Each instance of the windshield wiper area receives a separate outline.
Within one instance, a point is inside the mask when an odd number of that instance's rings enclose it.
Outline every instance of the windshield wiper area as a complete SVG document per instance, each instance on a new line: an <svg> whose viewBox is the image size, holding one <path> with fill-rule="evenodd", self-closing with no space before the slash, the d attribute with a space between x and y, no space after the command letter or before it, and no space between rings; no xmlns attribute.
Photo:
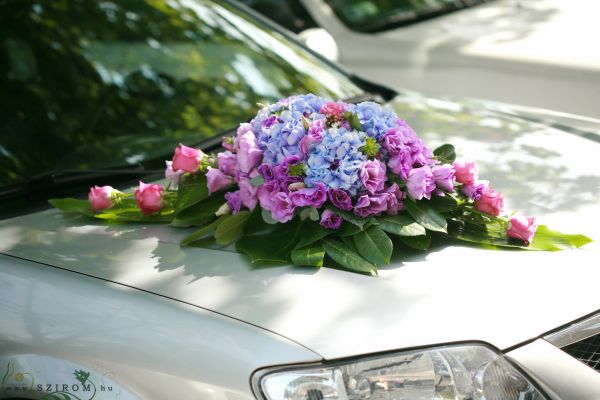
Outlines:
<svg viewBox="0 0 600 400"><path fill-rule="evenodd" d="M0 200L10 199L15 197L36 196L43 195L50 197L63 192L70 187L78 187L86 185L111 184L128 181L143 176L159 176L163 174L165 170L146 170L142 168L136 167L134 168L106 169L84 170L58 170L32 176L27 180L23 182L10 185L0 188Z"/></svg>

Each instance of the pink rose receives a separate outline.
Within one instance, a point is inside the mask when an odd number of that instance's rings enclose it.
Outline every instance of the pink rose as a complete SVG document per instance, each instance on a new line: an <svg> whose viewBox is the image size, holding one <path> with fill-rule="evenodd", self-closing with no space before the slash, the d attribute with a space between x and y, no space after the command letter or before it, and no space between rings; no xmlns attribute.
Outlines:
<svg viewBox="0 0 600 400"><path fill-rule="evenodd" d="M188 147L181 144L175 149L175 153L173 159L172 169L176 171L180 170L193 173L197 172L200 161L205 154L199 150L189 147Z"/></svg>
<svg viewBox="0 0 600 400"><path fill-rule="evenodd" d="M529 245L537 229L536 219L532 217L512 217L509 222L508 225L507 235L512 238L520 239L520 240L524 241L526 245Z"/></svg>
<svg viewBox="0 0 600 400"><path fill-rule="evenodd" d="M158 184L146 184L139 180L139 185L134 194L137 204L143 214L147 215L159 212L163 206L163 194L164 188Z"/></svg>
<svg viewBox="0 0 600 400"><path fill-rule="evenodd" d="M478 178L478 169L477 165L473 162L454 162L455 175L456 181L468 185L473 184Z"/></svg>
<svg viewBox="0 0 600 400"><path fill-rule="evenodd" d="M234 183L234 178L228 175L224 174L220 169L214 168L209 167L206 174L207 180L207 184L210 194L211 194L229 186Z"/></svg>
<svg viewBox="0 0 600 400"><path fill-rule="evenodd" d="M99 211L111 208L114 204L112 196L115 191L115 189L110 186L93 186L90 190L88 197L90 203L93 211Z"/></svg>
<svg viewBox="0 0 600 400"><path fill-rule="evenodd" d="M499 216L503 211L504 204L504 200L502 194L491 189L492 188L487 187L481 195L479 199L475 203L476 209L480 211L489 215L495 216Z"/></svg>

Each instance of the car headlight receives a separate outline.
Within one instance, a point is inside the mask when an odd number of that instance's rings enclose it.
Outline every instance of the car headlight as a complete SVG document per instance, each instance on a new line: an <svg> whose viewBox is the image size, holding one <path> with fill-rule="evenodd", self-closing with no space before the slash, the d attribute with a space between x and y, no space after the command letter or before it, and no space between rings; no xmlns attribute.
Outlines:
<svg viewBox="0 0 600 400"><path fill-rule="evenodd" d="M444 399L463 400L541 400L546 399L527 378L500 354L483 345L475 344L446 346L364 358L346 362L333 363L310 367L284 367L258 371L253 377L253 385L256 395L268 400L390 400L394 399L419 400L440 400Z"/></svg>

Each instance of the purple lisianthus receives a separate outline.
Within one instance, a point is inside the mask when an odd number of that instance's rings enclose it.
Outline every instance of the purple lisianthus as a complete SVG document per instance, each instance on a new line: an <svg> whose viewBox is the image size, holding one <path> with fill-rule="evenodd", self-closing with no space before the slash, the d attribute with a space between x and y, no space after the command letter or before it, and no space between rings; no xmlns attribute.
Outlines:
<svg viewBox="0 0 600 400"><path fill-rule="evenodd" d="M462 186L461 190L468 198L476 201L479 200L482 195L488 186L488 181L476 181L471 184L467 184Z"/></svg>
<svg viewBox="0 0 600 400"><path fill-rule="evenodd" d="M227 175L231 176L235 176L238 172L238 168L236 155L229 151L224 151L226 152L221 152L217 154L217 163L220 170Z"/></svg>
<svg viewBox="0 0 600 400"><path fill-rule="evenodd" d="M387 200L387 214L392 215L396 215L404 209L404 200L406 195L402 192L397 184L395 182L384 191L388 195Z"/></svg>
<svg viewBox="0 0 600 400"><path fill-rule="evenodd" d="M370 193L373 194L382 190L383 190L385 179L386 181L386 169L385 164L377 160L367 161L362 165L359 175L364 188Z"/></svg>
<svg viewBox="0 0 600 400"><path fill-rule="evenodd" d="M258 168L258 170L259 174L263 177L265 181L268 181L276 179L276 173L274 168L273 165L269 164L261 164Z"/></svg>
<svg viewBox="0 0 600 400"><path fill-rule="evenodd" d="M392 171L399 176L404 180L406 180L410 171L412 170L413 164L413 160L409 148L405 148L394 156L392 156L388 162L388 165Z"/></svg>
<svg viewBox="0 0 600 400"><path fill-rule="evenodd" d="M447 192L452 192L454 188L455 177L454 170L452 165L445 164L443 165L434 166L432 170L436 186L440 189Z"/></svg>
<svg viewBox="0 0 600 400"><path fill-rule="evenodd" d="M341 226L343 221L341 216L331 211L326 209L322 213L320 221L320 225L328 229L337 229Z"/></svg>
<svg viewBox="0 0 600 400"><path fill-rule="evenodd" d="M228 206L231 211L232 214L236 214L240 211L242 203L241 201L240 190L233 192L227 192L224 196Z"/></svg>
<svg viewBox="0 0 600 400"><path fill-rule="evenodd" d="M284 223L289 221L293 218L294 214L295 208L292 201L286 192L278 192L272 197L271 202L271 211L273 219L281 223Z"/></svg>
<svg viewBox="0 0 600 400"><path fill-rule="evenodd" d="M421 167L412 169L408 174L407 185L408 193L412 199L417 200L424 198L430 199L432 194L436 187L431 168L428 166L423 166Z"/></svg>
<svg viewBox="0 0 600 400"><path fill-rule="evenodd" d="M387 210L388 206L389 193L381 193L373 196L365 195L360 196L356 202L353 212L357 215L363 218L379 215Z"/></svg>
<svg viewBox="0 0 600 400"><path fill-rule="evenodd" d="M328 197L332 204L339 209L346 211L352 210L352 201L350 195L345 190L341 189L329 189L328 193Z"/></svg>
<svg viewBox="0 0 600 400"><path fill-rule="evenodd" d="M240 178L238 183L240 194L240 198L243 205L252 211L255 208L258 200L257 197L257 187L253 186L248 178Z"/></svg>
<svg viewBox="0 0 600 400"><path fill-rule="evenodd" d="M230 176L225 174L217 168L213 168L209 167L206 174L207 182L207 186L210 194L214 193L233 184L234 178Z"/></svg>
<svg viewBox="0 0 600 400"><path fill-rule="evenodd" d="M240 172L248 173L260 164L263 153L258 146L257 139L252 131L248 131L240 135L238 129L238 135L236 139L237 145L237 159Z"/></svg>
<svg viewBox="0 0 600 400"><path fill-rule="evenodd" d="M303 188L296 191L292 192L289 196L294 206L299 207L309 206L310 207L320 207L324 204L327 199L327 187L321 183L317 183L314 187L310 188Z"/></svg>
<svg viewBox="0 0 600 400"><path fill-rule="evenodd" d="M165 178L171 182L171 186L173 189L177 189L179 184L180 176L186 171L180 170L174 171L172 167L172 161L166 161Z"/></svg>
<svg viewBox="0 0 600 400"><path fill-rule="evenodd" d="M260 203L261 208L268 210L271 210L271 201L273 197L278 191L279 187L279 183L275 180L271 180L264 183L258 187L257 192L257 197Z"/></svg>

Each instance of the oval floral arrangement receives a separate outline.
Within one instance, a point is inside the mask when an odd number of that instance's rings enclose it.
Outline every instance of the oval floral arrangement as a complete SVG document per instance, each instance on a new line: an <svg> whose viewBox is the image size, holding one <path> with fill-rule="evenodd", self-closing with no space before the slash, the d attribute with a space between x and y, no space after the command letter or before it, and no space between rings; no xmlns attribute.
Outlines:
<svg viewBox="0 0 600 400"><path fill-rule="evenodd" d="M225 151L213 156L183 145L177 147L172 161L167 161L166 177L171 181L168 186L141 183L133 195L122 193L108 186L91 188L88 201L69 199L51 199L51 204L65 211L76 211L99 218L112 220L169 222L176 227L198 226L198 230L182 240L184 245L203 245L208 237L213 237L219 245L225 245L235 241L236 250L249 256L253 263L270 263L315 266L330 265L361 273L377 274L377 267L389 264L394 242L422 250L429 248L432 232L475 243L535 250L557 250L581 246L592 240L582 235L566 235L537 225L533 217L503 216L503 196L478 178L477 165L472 162L455 162L454 147L448 144L431 151L404 120L375 102L365 102L355 105L340 101L334 102L310 94L290 97L262 108L250 123L241 124L235 137L222 140Z"/></svg>

